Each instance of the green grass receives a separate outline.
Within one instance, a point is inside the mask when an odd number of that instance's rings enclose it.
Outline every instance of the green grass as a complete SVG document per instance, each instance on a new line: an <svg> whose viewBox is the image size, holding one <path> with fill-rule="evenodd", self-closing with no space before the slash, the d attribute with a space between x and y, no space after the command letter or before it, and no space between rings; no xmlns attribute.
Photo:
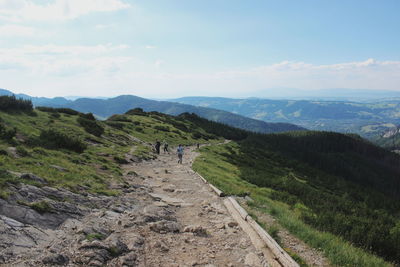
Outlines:
<svg viewBox="0 0 400 267"><path fill-rule="evenodd" d="M5 128L16 129L16 135L12 139L0 138L0 170L7 170L22 173L32 173L44 179L50 186L66 188L74 192L86 191L91 193L109 195L118 195L118 191L109 189L109 185L112 181L123 182L123 174L120 164L126 164L125 155L134 148L133 156L147 160L157 158L152 149L152 144L157 140L168 142L171 150L176 145L181 143L185 145L210 142L219 142L220 139L207 140L201 138L208 135L203 130L185 120L157 113L144 113L140 115L120 115L114 116L107 121L93 121L105 131L92 134L83 126L79 118L86 115L74 115L58 112L56 116L54 112L35 110L36 116L32 116L22 113L11 114L0 111L0 121ZM0 197L5 199L9 197L9 192L6 185L11 182L22 182L40 186L40 184L30 181L18 179L7 174L0 176ZM48 131L50 128L61 134L60 138L53 140L51 145L46 144L47 140L40 137L44 131ZM16 147L17 159L8 152L10 147ZM66 142L76 140L85 145L74 149L74 142ZM195 139L192 135L193 131L200 132L201 139ZM70 145L64 147L58 143L64 141ZM53 166L61 166L66 171L61 171ZM140 132L136 129L141 126ZM64 140L67 136L70 140Z"/></svg>
<svg viewBox="0 0 400 267"><path fill-rule="evenodd" d="M211 183L215 185L224 192L229 195L240 195L246 192L249 193L254 202L251 203L251 207L260 211L270 214L275 217L280 226L285 228L291 233L305 242L310 246L321 251L334 266L363 266L367 267L384 266L392 266L391 264L378 257L352 245L341 238L329 233L319 231L304 223L300 218L301 210L307 208L297 204L297 211L292 209L289 205L279 201L271 199L271 195L274 193L274 189L258 187L241 179L241 173L238 166L222 159L228 157L232 153L239 153L238 145L232 142L231 144L200 148L201 154L196 160L193 165L193 169L198 172Z"/></svg>
<svg viewBox="0 0 400 267"><path fill-rule="evenodd" d="M35 210L40 214L49 213L53 212L53 209L47 201L42 201L34 202L30 203L22 201L16 201L21 205L22 205L30 207Z"/></svg>
<svg viewBox="0 0 400 267"><path fill-rule="evenodd" d="M95 240L102 240L106 237L103 234L99 233L91 233L86 235L86 239L90 241Z"/></svg>

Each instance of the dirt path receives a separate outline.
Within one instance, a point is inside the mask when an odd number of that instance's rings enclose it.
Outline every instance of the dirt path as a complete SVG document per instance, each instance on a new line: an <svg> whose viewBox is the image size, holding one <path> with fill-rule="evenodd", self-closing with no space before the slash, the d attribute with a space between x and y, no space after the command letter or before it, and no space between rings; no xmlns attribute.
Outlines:
<svg viewBox="0 0 400 267"><path fill-rule="evenodd" d="M151 189L150 195L157 201L156 206L172 209L176 221L181 227L181 233L164 233L142 232L147 241L144 255L146 266L268 266L264 261L262 254L256 251L249 238L240 228L233 218L229 215L222 202L200 179L191 169L191 164L197 155L192 148L186 148L183 164L178 164L176 154L161 154L157 160L130 165L125 167L126 172L135 171L138 175L134 178L130 178L129 183L139 183Z"/></svg>
<svg viewBox="0 0 400 267"><path fill-rule="evenodd" d="M260 252L252 244L249 238L229 214L222 202L211 190L191 169L191 164L197 154L192 148L186 148L183 164L178 164L176 154L162 154L156 160L124 164L124 183L113 186L123 193L118 196L82 195L73 193L64 189L23 185L14 188L15 194L9 201L1 201L2 216L0 216L0 266L137 266L141 267L242 266L263 267L268 265ZM46 201L52 207L52 211L41 215L30 209L18 204L18 200L31 201ZM25 221L28 212L30 219Z"/></svg>

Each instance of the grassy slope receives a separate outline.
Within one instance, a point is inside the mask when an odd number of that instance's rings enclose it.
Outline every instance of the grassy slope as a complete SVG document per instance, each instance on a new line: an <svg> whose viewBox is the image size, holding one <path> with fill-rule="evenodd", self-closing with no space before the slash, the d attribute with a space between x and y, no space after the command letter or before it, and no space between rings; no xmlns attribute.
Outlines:
<svg viewBox="0 0 400 267"><path fill-rule="evenodd" d="M125 121L107 121L103 122L97 121L106 131L99 137L87 133L77 121L79 116L56 112L43 112L35 109L37 116L33 116L22 113L9 114L4 112L0 112L0 120L2 125L10 129L16 128L16 136L11 140L0 139L0 197L7 198L7 182L14 182L33 183L10 175L5 171L11 171L25 173L32 173L46 180L51 186L64 187L76 192L85 191L110 195L119 194L114 190L109 190L110 181L122 181L122 173L119 163L124 160L125 155L134 146L134 154L139 158L147 159L155 157L150 145L142 142L154 143L156 139L165 140L172 146L179 143L186 144L204 143L212 140L205 141L204 137L212 138L202 130L198 129L189 122L161 114L119 115L120 119ZM33 140L38 140L41 132L48 129L54 129L83 141L88 146L82 154L65 149L50 149L44 144ZM9 150L10 147L16 147L18 158L14 158ZM178 129L172 125L165 123L168 121L180 125L183 130ZM61 170L56 166L63 167L65 171Z"/></svg>
<svg viewBox="0 0 400 267"><path fill-rule="evenodd" d="M244 154L239 144L233 142L224 146L206 147L201 149L202 155L194 162L194 169L200 173L208 180L227 193L231 195L244 195L249 193L254 202L247 203L253 208L269 213L274 216L282 227L286 228L292 233L313 247L322 250L332 264L339 266L390 266L390 264L377 257L351 245L349 242L345 241L341 238L327 232L319 231L303 222L302 218L307 214L311 212L311 209L298 200L291 204L286 203L277 199L281 192L271 187L259 187L243 179L246 177L263 175L266 179L279 180L289 184L291 179L295 179L298 184L307 183L307 181L301 179L293 168L286 165L285 161L281 161L275 157L272 153L270 158L262 157L262 154L248 155ZM235 155L239 155L241 162L239 163L234 161ZM289 194L285 197L292 197ZM246 168L242 167L247 164ZM318 195L318 191L314 194Z"/></svg>

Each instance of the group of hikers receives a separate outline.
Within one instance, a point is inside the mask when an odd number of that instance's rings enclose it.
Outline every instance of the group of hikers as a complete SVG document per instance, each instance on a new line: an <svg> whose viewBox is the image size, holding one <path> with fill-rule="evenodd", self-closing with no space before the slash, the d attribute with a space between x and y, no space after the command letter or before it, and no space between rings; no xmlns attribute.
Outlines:
<svg viewBox="0 0 400 267"><path fill-rule="evenodd" d="M178 163L181 164L182 164L184 151L184 148L180 143L178 147L177 146ZM157 140L154 146L155 150L157 154L160 154L161 142L158 140ZM169 146L167 142L165 140L163 143L163 149L164 153L168 153L169 154L168 146ZM199 145L198 146L199 148Z"/></svg>

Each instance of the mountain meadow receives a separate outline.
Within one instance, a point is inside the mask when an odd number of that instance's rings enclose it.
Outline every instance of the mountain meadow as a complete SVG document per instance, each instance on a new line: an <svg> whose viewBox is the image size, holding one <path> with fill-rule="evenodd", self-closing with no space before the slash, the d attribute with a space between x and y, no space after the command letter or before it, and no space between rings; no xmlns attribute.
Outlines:
<svg viewBox="0 0 400 267"><path fill-rule="evenodd" d="M242 199L249 213L256 218L256 214L265 214L274 218L273 224L267 224L259 217L259 222L279 242L281 230L286 230L327 257L331 266L391 266L400 264L400 156L373 144L357 135L331 132L303 131L264 134L247 131L206 119L192 113L185 113L175 116L135 108L123 113L113 115L104 120L97 120L92 113L85 113L64 107L33 107L32 101L17 99L12 96L0 96L0 197L3 202L13 201L12 185L23 184L42 186L42 181L34 177L39 177L49 186L66 189L78 194L94 194L112 196L122 193L111 185L118 183L124 184L122 166L130 161L146 161L158 158L152 149L155 140L164 140L173 147L180 143L185 145L208 144L199 149L200 155L193 164L193 169L227 194ZM21 202L15 203L44 213L52 212L52 206L45 202ZM133 158L126 159L127 152L132 152ZM301 259L296 258L302 266L307 266Z"/></svg>

